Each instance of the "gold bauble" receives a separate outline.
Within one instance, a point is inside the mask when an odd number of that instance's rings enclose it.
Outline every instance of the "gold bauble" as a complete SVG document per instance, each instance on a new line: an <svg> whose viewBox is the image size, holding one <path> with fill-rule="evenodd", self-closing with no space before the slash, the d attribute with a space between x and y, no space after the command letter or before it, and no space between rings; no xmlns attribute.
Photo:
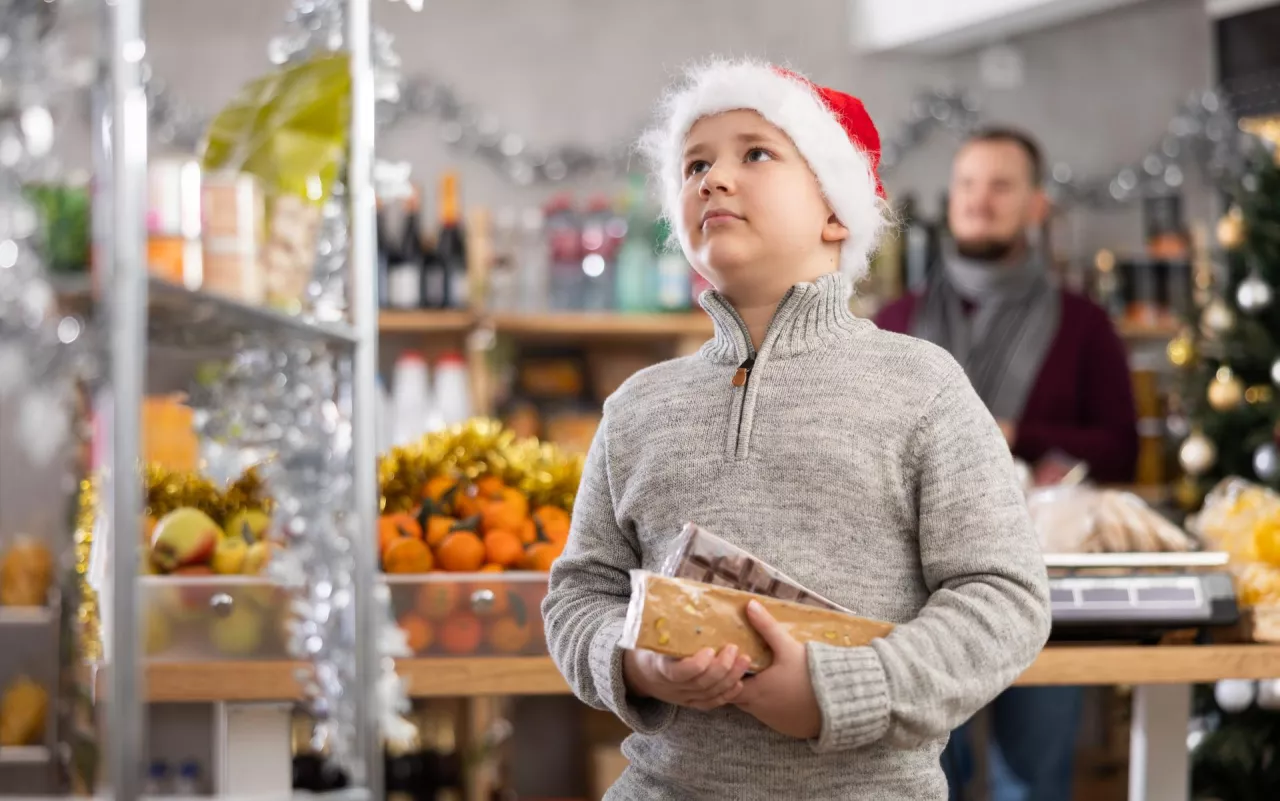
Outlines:
<svg viewBox="0 0 1280 801"><path fill-rule="evenodd" d="M1244 396L1245 402L1251 405L1267 404L1271 402L1273 395L1272 388L1266 385L1259 384L1248 387L1245 391Z"/></svg>
<svg viewBox="0 0 1280 801"><path fill-rule="evenodd" d="M1186 511L1192 511L1199 508L1203 498L1203 493L1197 479L1188 475L1181 478L1177 483L1174 490L1174 498L1180 508Z"/></svg>
<svg viewBox="0 0 1280 801"><path fill-rule="evenodd" d="M1180 465L1189 476L1199 476L1211 469L1217 460L1216 445L1197 428L1181 445L1178 453Z"/></svg>
<svg viewBox="0 0 1280 801"><path fill-rule="evenodd" d="M1207 392L1207 398L1211 407L1218 412L1225 412L1235 408L1241 404L1244 396L1244 388L1243 383L1229 367L1224 366L1219 368L1214 378L1210 383Z"/></svg>
<svg viewBox="0 0 1280 801"><path fill-rule="evenodd" d="M1191 330L1183 329L1168 343L1166 351L1169 362L1176 367L1186 367L1195 359L1194 341Z"/></svg>
<svg viewBox="0 0 1280 801"><path fill-rule="evenodd" d="M1233 206L1218 222L1216 228L1216 237L1220 245L1227 250L1232 250L1238 247L1244 242L1245 230L1243 215L1238 206Z"/></svg>

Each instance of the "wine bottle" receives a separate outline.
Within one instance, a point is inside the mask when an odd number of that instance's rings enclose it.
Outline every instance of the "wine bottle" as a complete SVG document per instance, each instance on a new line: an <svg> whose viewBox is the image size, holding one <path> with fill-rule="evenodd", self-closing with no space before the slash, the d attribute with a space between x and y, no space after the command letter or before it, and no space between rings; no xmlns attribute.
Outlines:
<svg viewBox="0 0 1280 801"><path fill-rule="evenodd" d="M420 308L423 304L423 251L419 218L420 214L419 199L415 191L404 202L404 223L398 244L389 255L388 277L389 303L392 307L403 309Z"/></svg>
<svg viewBox="0 0 1280 801"><path fill-rule="evenodd" d="M436 249L436 256L442 266L445 282L445 306L459 309L468 308L469 294L466 247L460 216L460 205L457 174L451 171L443 174L440 181L440 229Z"/></svg>

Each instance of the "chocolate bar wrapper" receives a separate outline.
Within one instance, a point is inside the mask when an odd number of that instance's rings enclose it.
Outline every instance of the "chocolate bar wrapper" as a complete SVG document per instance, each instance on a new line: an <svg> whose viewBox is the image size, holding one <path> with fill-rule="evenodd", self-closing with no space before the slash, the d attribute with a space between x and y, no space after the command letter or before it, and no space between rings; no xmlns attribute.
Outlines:
<svg viewBox="0 0 1280 801"><path fill-rule="evenodd" d="M809 590L774 567L695 523L688 523L674 542L659 571L662 576L687 579L820 608L852 614L852 612Z"/></svg>
<svg viewBox="0 0 1280 801"><path fill-rule="evenodd" d="M845 613L763 596L692 580L662 576L648 571L632 570L632 593L620 646L629 650L644 649L675 658L689 657L708 647L718 651L731 643L751 660L750 672L766 669L772 660L772 653L745 616L749 600L758 600L786 630L801 643L820 642L843 647L863 646L893 630L892 624L858 617Z"/></svg>

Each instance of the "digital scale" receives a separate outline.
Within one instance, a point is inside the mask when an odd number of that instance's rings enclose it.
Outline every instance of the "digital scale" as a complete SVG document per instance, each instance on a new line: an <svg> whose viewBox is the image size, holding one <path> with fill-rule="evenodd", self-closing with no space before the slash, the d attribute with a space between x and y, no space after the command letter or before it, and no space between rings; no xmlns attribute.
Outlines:
<svg viewBox="0 0 1280 801"><path fill-rule="evenodd" d="M1220 552L1195 552L1187 553L1051 554L1044 555L1049 572L1053 640L1137 639L1154 641L1171 630L1196 629L1231 626L1240 619L1232 576L1226 570L1228 554Z"/></svg>

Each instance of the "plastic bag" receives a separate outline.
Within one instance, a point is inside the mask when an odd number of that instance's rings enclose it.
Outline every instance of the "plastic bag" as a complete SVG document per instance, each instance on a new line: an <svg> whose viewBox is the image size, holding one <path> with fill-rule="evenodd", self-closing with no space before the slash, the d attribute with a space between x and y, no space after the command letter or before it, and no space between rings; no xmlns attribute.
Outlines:
<svg viewBox="0 0 1280 801"><path fill-rule="evenodd" d="M691 580L816 607L852 614L853 613L805 587L784 574L778 569L694 523L687 523L674 542L662 564L659 573L664 576Z"/></svg>
<svg viewBox="0 0 1280 801"><path fill-rule="evenodd" d="M1241 606L1280 606L1280 493L1237 477L1230 477L1220 482L1206 497L1202 510L1188 520L1188 527L1213 547L1230 554Z"/></svg>
<svg viewBox="0 0 1280 801"><path fill-rule="evenodd" d="M771 662L771 651L746 618L746 606L753 598L759 600L787 632L801 643L820 642L841 647L862 646L893 631L892 624L867 619L820 607L768 598L726 587L635 570L631 572L632 594L619 646L625 649L643 649L675 658L689 657L708 647L718 651L725 646L734 645L751 660L749 671L764 670Z"/></svg>
<svg viewBox="0 0 1280 801"><path fill-rule="evenodd" d="M1081 485L1043 487L1030 492L1026 501L1044 553L1105 553L1189 551L1199 546L1193 538L1152 509L1140 498L1130 493Z"/></svg>

